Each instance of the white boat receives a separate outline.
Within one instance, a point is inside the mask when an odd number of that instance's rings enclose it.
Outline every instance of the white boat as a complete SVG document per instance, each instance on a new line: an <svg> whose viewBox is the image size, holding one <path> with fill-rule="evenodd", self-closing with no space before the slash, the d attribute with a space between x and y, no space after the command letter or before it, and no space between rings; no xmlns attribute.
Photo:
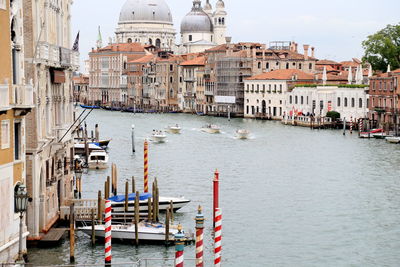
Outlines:
<svg viewBox="0 0 400 267"><path fill-rule="evenodd" d="M84 143L77 143L79 144L74 144L75 154L78 155L84 155L85 153L85 147ZM97 145L92 143L88 143L89 154L94 151L103 151L104 149L102 147L98 146Z"/></svg>
<svg viewBox="0 0 400 267"><path fill-rule="evenodd" d="M100 151L94 151L91 153L90 154L88 158L88 168L91 169L104 169L108 168L108 163L109 157L106 151L102 150Z"/></svg>
<svg viewBox="0 0 400 267"><path fill-rule="evenodd" d="M386 141L390 143L400 143L400 136L393 136L389 137L386 137Z"/></svg>
<svg viewBox="0 0 400 267"><path fill-rule="evenodd" d="M174 134L179 134L181 130L181 127L177 124L174 126L168 126L168 128L169 132L170 132Z"/></svg>
<svg viewBox="0 0 400 267"><path fill-rule="evenodd" d="M220 133L220 127L219 127L216 125L209 124L204 126L200 129L204 132L211 133L211 134L215 134Z"/></svg>
<svg viewBox="0 0 400 267"><path fill-rule="evenodd" d="M248 139L250 134L250 131L248 130L242 129L240 129L236 131L237 137L240 139Z"/></svg>
<svg viewBox="0 0 400 267"><path fill-rule="evenodd" d="M151 140L154 142L160 143L164 143L165 142L167 137L165 133L161 131L154 131L151 137Z"/></svg>
<svg viewBox="0 0 400 267"><path fill-rule="evenodd" d="M112 206L113 214L118 215L122 215L126 214L127 216L134 214L134 206L136 194L128 194L128 211L125 213L125 195L119 195L109 198ZM163 197L159 197L159 211L162 212L167 210L170 206L172 200L174 212L188 204L190 200L183 198ZM148 200L152 195L149 193L141 193L139 201L139 211L143 213L147 213L148 209Z"/></svg>
<svg viewBox="0 0 400 267"><path fill-rule="evenodd" d="M155 223L140 222L138 225L138 236L139 240L144 241L165 241L165 237L166 229L164 224L159 223L153 224ZM111 231L112 239L127 240L135 240L135 227L133 223L128 225L111 225ZM95 225L95 236L99 238L104 238L105 234L105 225ZM175 235L178 231L177 226L173 225L170 225L169 233L169 240L173 241ZM92 230L92 226L84 226L77 229L90 236L91 236ZM190 234L186 236L190 238Z"/></svg>

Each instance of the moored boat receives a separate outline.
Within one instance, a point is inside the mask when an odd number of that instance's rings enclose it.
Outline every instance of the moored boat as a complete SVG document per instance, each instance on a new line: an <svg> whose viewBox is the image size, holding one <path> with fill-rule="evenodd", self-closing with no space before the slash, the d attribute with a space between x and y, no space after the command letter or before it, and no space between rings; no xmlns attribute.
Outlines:
<svg viewBox="0 0 400 267"><path fill-rule="evenodd" d="M91 153L90 154L88 158L88 168L91 169L104 169L108 168L108 163L109 157L105 150L100 150L98 151L94 151Z"/></svg>
<svg viewBox="0 0 400 267"><path fill-rule="evenodd" d="M98 106L92 106L84 105L80 105L81 108L88 109L100 109L100 107Z"/></svg>
<svg viewBox="0 0 400 267"><path fill-rule="evenodd" d="M386 141L390 143L400 143L400 136L389 136L391 137L386 137Z"/></svg>
<svg viewBox="0 0 400 267"><path fill-rule="evenodd" d="M250 134L250 131L245 129L240 129L236 131L236 134L239 139L248 139Z"/></svg>
<svg viewBox="0 0 400 267"><path fill-rule="evenodd" d="M209 124L204 126L200 129L204 132L211 133L211 134L215 134L220 133L220 127L216 125Z"/></svg>

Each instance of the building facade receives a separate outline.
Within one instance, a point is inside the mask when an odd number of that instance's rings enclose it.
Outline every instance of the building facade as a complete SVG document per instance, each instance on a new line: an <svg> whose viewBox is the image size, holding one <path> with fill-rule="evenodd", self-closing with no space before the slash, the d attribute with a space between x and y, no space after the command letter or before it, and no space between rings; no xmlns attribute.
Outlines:
<svg viewBox="0 0 400 267"><path fill-rule="evenodd" d="M27 168L25 159L26 147L26 123L25 116L30 112L33 107L33 87L30 81L25 79L24 70L24 41L22 35L18 33L23 32L23 11L22 0L4 0L0 2L0 37L0 56L1 60L0 71L0 201L2 204L2 213L0 217L0 262L13 263L18 258L19 239L19 214L15 210L15 193L19 187L26 184L26 170ZM29 235L26 227L26 215L23 220L22 250L26 254L26 237Z"/></svg>
<svg viewBox="0 0 400 267"><path fill-rule="evenodd" d="M89 89L88 91L89 83L89 76L83 75L84 74L80 74L77 76L73 77L73 89L74 101L76 104L79 103L85 104L85 105L89 103L88 99L88 95Z"/></svg>
<svg viewBox="0 0 400 267"><path fill-rule="evenodd" d="M69 128L73 123L73 72L79 69L79 53L71 50L72 44L70 36L70 25L72 0L56 1L36 0L38 1L25 0L23 4L24 16L24 29L23 33L25 54L25 76L28 81L32 80L34 85L34 99L35 107L27 117L26 126L27 131L26 160L27 169L26 171L27 189L33 200L29 205L27 210L29 236L29 240L38 240L58 221L61 209L68 204L69 200L73 197L73 176L71 165L73 158L73 136Z"/></svg>

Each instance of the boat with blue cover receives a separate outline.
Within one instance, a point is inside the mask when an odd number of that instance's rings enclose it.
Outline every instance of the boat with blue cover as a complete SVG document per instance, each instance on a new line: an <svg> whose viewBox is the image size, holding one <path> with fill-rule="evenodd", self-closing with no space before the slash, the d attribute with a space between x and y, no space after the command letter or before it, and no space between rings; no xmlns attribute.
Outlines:
<svg viewBox="0 0 400 267"><path fill-rule="evenodd" d="M94 106L80 105L81 108L88 109L100 109L100 107L98 106Z"/></svg>

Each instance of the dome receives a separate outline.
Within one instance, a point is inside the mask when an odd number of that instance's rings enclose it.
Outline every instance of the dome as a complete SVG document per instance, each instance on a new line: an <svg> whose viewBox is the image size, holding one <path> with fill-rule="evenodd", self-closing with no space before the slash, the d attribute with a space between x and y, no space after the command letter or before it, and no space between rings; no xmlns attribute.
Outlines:
<svg viewBox="0 0 400 267"><path fill-rule="evenodd" d="M127 0L123 6L120 13L119 22L120 23L144 22L153 22L173 24L171 12L167 3L163 0Z"/></svg>
<svg viewBox="0 0 400 267"><path fill-rule="evenodd" d="M204 32L213 32L213 27L212 22L210 18L203 10L199 4L198 1L195 0L194 3L192 10L184 17L181 23L181 33Z"/></svg>
<svg viewBox="0 0 400 267"><path fill-rule="evenodd" d="M225 5L223 0L218 0L216 4L216 8L218 9L219 8L223 8L221 9L225 8Z"/></svg>

